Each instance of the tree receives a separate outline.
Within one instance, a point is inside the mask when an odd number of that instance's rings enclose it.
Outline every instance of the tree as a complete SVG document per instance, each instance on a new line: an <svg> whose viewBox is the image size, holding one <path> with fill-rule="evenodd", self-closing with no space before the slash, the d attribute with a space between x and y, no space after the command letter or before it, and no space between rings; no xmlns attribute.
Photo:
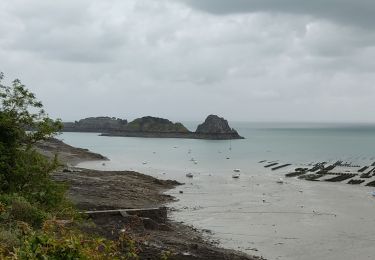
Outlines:
<svg viewBox="0 0 375 260"><path fill-rule="evenodd" d="M48 117L41 102L36 99L35 95L31 92L17 79L12 82L10 86L3 85L4 74L0 72L0 192L13 193L20 193L27 194L27 197L42 203L50 204L51 201L47 199L47 196L56 197L56 200L61 194L61 189L54 189L58 187L50 179L49 173L53 170L55 164L50 162L35 151L33 145L37 142L45 140L56 135L62 126L60 120L54 120ZM54 191L58 192L54 196Z"/></svg>
<svg viewBox="0 0 375 260"><path fill-rule="evenodd" d="M41 102L36 99L35 95L27 89L25 85L22 84L20 80L16 79L12 82L11 86L6 86L1 83L5 75L0 72L0 97L1 101L0 108L0 113L9 119L13 125L13 129L16 135L15 145L19 145L26 146L26 149L30 149L32 145L39 141L44 140L55 135L62 127L60 120L51 120L46 113Z"/></svg>
<svg viewBox="0 0 375 260"><path fill-rule="evenodd" d="M54 136L61 128L60 120L51 120L43 109L43 105L36 98L19 80L14 80L10 87L2 84L4 75L0 72L0 259L138 259L136 243L131 237L123 232L117 242L92 237L76 229L78 223L72 224L76 216L76 212L72 205L65 197L65 186L53 181L50 175L57 165L57 159L51 162L37 152L34 148L35 143ZM68 219L69 225L62 224Z"/></svg>

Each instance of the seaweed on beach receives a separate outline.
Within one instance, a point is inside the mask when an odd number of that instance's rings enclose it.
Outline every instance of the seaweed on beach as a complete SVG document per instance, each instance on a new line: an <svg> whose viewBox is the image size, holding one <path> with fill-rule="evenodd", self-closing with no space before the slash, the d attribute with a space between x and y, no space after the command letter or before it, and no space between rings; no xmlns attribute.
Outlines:
<svg viewBox="0 0 375 260"><path fill-rule="evenodd" d="M285 165L276 166L278 167L274 167L270 170L274 170L272 171L276 170L290 166L292 164L283 164Z"/></svg>
<svg viewBox="0 0 375 260"><path fill-rule="evenodd" d="M323 169L328 172L329 171L333 170L336 166L335 164L328 166Z"/></svg>
<svg viewBox="0 0 375 260"><path fill-rule="evenodd" d="M350 180L349 180L348 184L356 185L361 184L366 181L364 180L356 179L352 179Z"/></svg>
<svg viewBox="0 0 375 260"><path fill-rule="evenodd" d="M359 172L363 172L369 168L369 166L366 166L362 167L362 168L357 171Z"/></svg>
<svg viewBox="0 0 375 260"><path fill-rule="evenodd" d="M371 170L370 172L361 174L360 177L361 178L371 178Z"/></svg>
<svg viewBox="0 0 375 260"><path fill-rule="evenodd" d="M268 168L279 164L277 163L273 163L269 164L263 167Z"/></svg>
<svg viewBox="0 0 375 260"><path fill-rule="evenodd" d="M323 174L305 174L307 175L303 175L298 177L299 179L303 179L311 181L319 181L317 180L323 176L325 175Z"/></svg>
<svg viewBox="0 0 375 260"><path fill-rule="evenodd" d="M325 166L326 162L321 162L323 163L316 163L313 168L312 168L308 171L312 172L316 172L316 171L324 169L324 164Z"/></svg>
<svg viewBox="0 0 375 260"><path fill-rule="evenodd" d="M306 173L305 171L295 171L297 172L293 172L285 174L286 177L295 177L300 176Z"/></svg>
<svg viewBox="0 0 375 260"><path fill-rule="evenodd" d="M366 186L373 187L375 187L375 181L374 181L367 183Z"/></svg>
<svg viewBox="0 0 375 260"><path fill-rule="evenodd" d="M314 172L319 170L320 169L322 168L318 166L314 166L313 168L309 169L310 172Z"/></svg>
<svg viewBox="0 0 375 260"><path fill-rule="evenodd" d="M326 169L322 169L318 171L315 173L318 174L324 175L328 174L328 171Z"/></svg>
<svg viewBox="0 0 375 260"><path fill-rule="evenodd" d="M352 178L356 176L355 174L343 174L336 176L332 178L326 180L324 181L333 182L339 182Z"/></svg>

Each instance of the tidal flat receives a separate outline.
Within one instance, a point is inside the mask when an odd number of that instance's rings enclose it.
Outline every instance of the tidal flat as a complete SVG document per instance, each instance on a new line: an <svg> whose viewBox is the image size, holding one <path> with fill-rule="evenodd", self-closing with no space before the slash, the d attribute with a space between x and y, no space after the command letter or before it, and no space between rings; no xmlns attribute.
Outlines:
<svg viewBox="0 0 375 260"><path fill-rule="evenodd" d="M212 232L208 237L218 240L221 246L272 259L371 259L375 252L373 247L375 200L371 193L374 188L364 186L322 181L312 182L295 177L286 179L285 174L292 172L299 167L310 167L315 163L325 161L330 164L340 160L347 161L359 166L371 165L374 158L374 141L372 128L324 128L320 126L305 128L259 127L240 125L233 125L245 136L246 140L225 141L125 138L100 137L94 134L66 134L62 136L67 142L99 152L111 160L104 166L99 162L80 163L80 167L93 168L103 170L134 170L163 179L172 179L186 184L166 193L180 200L167 205L172 209L172 219ZM267 163L292 164L279 169L263 168ZM241 169L240 177L236 179L231 178L235 169ZM192 173L194 178L187 178L186 173ZM279 178L284 180L282 184L278 183Z"/></svg>

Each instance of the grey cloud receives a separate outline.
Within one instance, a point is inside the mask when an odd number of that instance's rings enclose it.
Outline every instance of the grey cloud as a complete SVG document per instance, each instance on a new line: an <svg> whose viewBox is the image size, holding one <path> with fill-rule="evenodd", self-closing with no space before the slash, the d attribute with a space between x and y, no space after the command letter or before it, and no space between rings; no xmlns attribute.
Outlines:
<svg viewBox="0 0 375 260"><path fill-rule="evenodd" d="M372 27L375 21L375 2L371 0L315 0L311 1L291 0L216 0L181 0L194 8L215 14L247 13L248 12L275 12L310 15L335 21L367 27Z"/></svg>
<svg viewBox="0 0 375 260"><path fill-rule="evenodd" d="M190 4L217 14L231 13L233 15L214 15L198 11L178 1L164 0L115 0L111 1L91 0L47 1L43 0L5 0L0 2L0 16L4 19L0 25L0 71L4 71L8 79L19 78L42 99L51 115L68 120L75 120L85 116L108 115L129 118L150 114L177 120L200 120L209 113L221 114L231 120L304 120L307 112L312 120L371 121L375 110L373 105L375 73L375 33L368 28L334 22L311 15L293 15L312 13L329 6L313 3L305 3L310 11L303 12L299 9L289 9L276 4L277 8L260 5L255 9L247 6L250 1L210 1L190 2ZM339 107L345 110L345 114L340 112ZM291 5L292 1L282 2ZM271 4L275 1L263 1Z"/></svg>
<svg viewBox="0 0 375 260"><path fill-rule="evenodd" d="M30 5L28 1L16 0L14 4L10 4L1 10L12 20L12 31L4 32L9 28L0 29L4 33L10 35L9 40L5 42L0 41L1 46L5 49L12 50L28 51L34 53L38 53L46 57L59 60L85 62L104 62L111 59L119 46L123 46L126 39L125 35L120 33L116 27L109 25L107 20L98 20L95 12L93 13L90 1L65 1L58 4L47 1L34 1Z"/></svg>

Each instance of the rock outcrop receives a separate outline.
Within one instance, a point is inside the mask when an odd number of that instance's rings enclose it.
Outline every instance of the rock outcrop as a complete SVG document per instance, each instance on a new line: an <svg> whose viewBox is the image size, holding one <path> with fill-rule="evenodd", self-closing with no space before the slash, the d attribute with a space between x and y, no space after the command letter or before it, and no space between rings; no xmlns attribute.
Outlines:
<svg viewBox="0 0 375 260"><path fill-rule="evenodd" d="M209 115L204 122L197 127L196 133L213 134L219 134L238 133L233 129L229 127L228 121L223 118L219 117L216 115Z"/></svg>
<svg viewBox="0 0 375 260"><path fill-rule="evenodd" d="M195 134L204 136L208 136L208 139L241 139L244 137L242 137L238 134L236 130L230 127L227 120L216 115L209 115L204 122L197 127Z"/></svg>

